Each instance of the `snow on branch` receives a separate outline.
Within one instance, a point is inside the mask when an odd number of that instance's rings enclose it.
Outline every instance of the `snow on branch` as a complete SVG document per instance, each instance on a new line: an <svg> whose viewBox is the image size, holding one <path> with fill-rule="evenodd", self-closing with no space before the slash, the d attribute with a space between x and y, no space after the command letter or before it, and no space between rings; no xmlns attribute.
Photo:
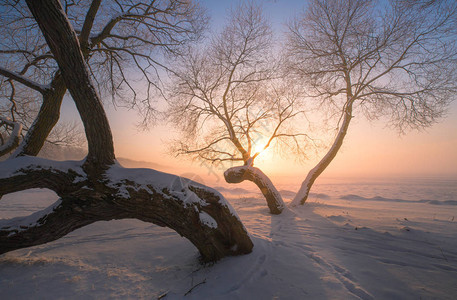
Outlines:
<svg viewBox="0 0 457 300"><path fill-rule="evenodd" d="M2 75L8 78L16 81L26 86L43 94L49 89L49 87L45 85L40 84L29 79L19 74L0 67L0 75Z"/></svg>
<svg viewBox="0 0 457 300"><path fill-rule="evenodd" d="M2 156L10 152L14 149L19 145L19 137L22 131L22 126L19 122L15 122L5 117L0 117L0 127L4 126L8 128L8 127L12 128L12 131L9 137L5 142L2 137L0 143L1 141L0 148L0 156Z"/></svg>
<svg viewBox="0 0 457 300"><path fill-rule="evenodd" d="M117 219L134 218L161 226L167 226L188 239L198 248L204 260L213 261L228 255L239 255L251 252L253 245L244 226L233 209L221 194L214 190L185 178L148 169L126 169L117 164L110 167L103 175L103 180L98 180L97 189L93 189L89 178L81 167L83 162L69 161L59 162L27 156L7 160L0 163L0 195L6 194L32 188L47 188L54 191L61 199L46 209L27 216L4 220L0 220L0 254L17 249L43 244L57 239L79 228L101 220L106 221Z"/></svg>
<svg viewBox="0 0 457 300"><path fill-rule="evenodd" d="M195 190L201 190L207 193L212 193L219 204L227 208L232 215L239 220L239 217L224 196L215 190L186 178L150 169L142 168L123 168L120 164L116 163L105 172L104 176L107 181L107 185L118 190L117 196L123 198L127 199L131 197L129 189L137 191L142 190L146 191L150 194L161 193L166 190L168 195L183 203L184 206L189 206L197 204L201 206L207 206L206 199L201 198ZM128 182L135 182L135 189L127 185ZM207 217L201 216L206 220L202 223L210 223Z"/></svg>
<svg viewBox="0 0 457 300"><path fill-rule="evenodd" d="M280 194L269 178L259 169L255 167L247 165L230 168L224 172L224 177L227 183L239 183L247 180L252 182L258 186L265 198L268 206L272 214L280 214L284 209L286 207Z"/></svg>
<svg viewBox="0 0 457 300"><path fill-rule="evenodd" d="M19 232L24 231L30 228L38 226L46 218L55 211L57 207L62 203L61 198L54 203L48 207L40 211L38 211L30 215L26 216L17 217L10 219L0 219L0 231L9 231L8 236L11 236Z"/></svg>

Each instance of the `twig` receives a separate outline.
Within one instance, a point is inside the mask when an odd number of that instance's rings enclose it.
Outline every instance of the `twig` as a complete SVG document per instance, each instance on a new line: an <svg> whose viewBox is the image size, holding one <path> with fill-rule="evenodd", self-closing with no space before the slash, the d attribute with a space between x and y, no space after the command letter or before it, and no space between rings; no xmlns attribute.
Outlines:
<svg viewBox="0 0 457 300"><path fill-rule="evenodd" d="M206 283L206 279L203 280L203 281L195 285L183 295L186 296L191 293L193 289L202 284Z"/></svg>
<svg viewBox="0 0 457 300"><path fill-rule="evenodd" d="M444 253L441 247L439 246L438 246L441 252L444 259L448 262L448 260L444 254Z"/></svg>
<svg viewBox="0 0 457 300"><path fill-rule="evenodd" d="M162 299L168 295L168 291L167 291L163 293L157 297L157 300L158 300Z"/></svg>

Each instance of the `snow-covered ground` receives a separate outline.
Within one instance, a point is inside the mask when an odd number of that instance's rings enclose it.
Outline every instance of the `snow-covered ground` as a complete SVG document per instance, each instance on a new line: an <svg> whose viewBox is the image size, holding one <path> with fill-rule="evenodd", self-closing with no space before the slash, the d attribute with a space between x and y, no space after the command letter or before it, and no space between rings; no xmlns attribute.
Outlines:
<svg viewBox="0 0 457 300"><path fill-rule="evenodd" d="M233 205L252 236L255 245L253 253L243 256L226 258L215 264L200 265L195 247L171 230L135 220L99 222L76 231L63 238L48 244L12 252L0 256L0 299L103 299L107 298L190 299L457 299L457 180L425 179L415 180L319 180L307 204L301 207L289 209L279 216L270 215L265 202L253 186L225 186L218 188ZM43 208L55 201L47 190L32 190L5 196L0 202L0 219L26 215ZM281 186L286 203L292 199L295 187Z"/></svg>

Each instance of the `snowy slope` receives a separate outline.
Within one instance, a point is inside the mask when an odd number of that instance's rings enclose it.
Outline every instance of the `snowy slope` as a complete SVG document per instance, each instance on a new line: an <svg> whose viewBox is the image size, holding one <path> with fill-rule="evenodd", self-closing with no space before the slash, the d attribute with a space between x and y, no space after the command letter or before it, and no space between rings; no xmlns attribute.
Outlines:
<svg viewBox="0 0 457 300"><path fill-rule="evenodd" d="M65 237L49 244L15 251L0 256L0 294L2 299L98 299L102 298L193 299L457 299L457 205L452 201L457 194L447 181L440 189L424 190L424 184L396 186L390 183L383 188L378 185L353 184L337 183L329 185L319 184L305 206L287 210L280 216L270 215L264 201L253 189L251 194L243 194L239 188L232 193L228 187L222 190L234 207L251 234L255 244L253 253L244 256L227 258L213 265L200 265L195 247L171 230L134 220L99 222L76 231ZM49 191L35 190L3 197L0 203L0 218L7 218L36 211L55 201L49 198ZM282 190L285 201L291 201L292 193Z"/></svg>

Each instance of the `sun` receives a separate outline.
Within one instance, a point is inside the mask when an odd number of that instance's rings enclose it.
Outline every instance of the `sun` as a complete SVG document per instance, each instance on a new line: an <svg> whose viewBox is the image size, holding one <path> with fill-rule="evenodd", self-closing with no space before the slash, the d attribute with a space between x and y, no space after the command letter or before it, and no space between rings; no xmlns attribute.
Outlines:
<svg viewBox="0 0 457 300"><path fill-rule="evenodd" d="M254 154L259 153L259 154L263 152L265 149L265 144L258 144L254 146Z"/></svg>
<svg viewBox="0 0 457 300"><path fill-rule="evenodd" d="M270 151L268 151L270 147L267 147L268 140L264 138L263 138L256 141L255 142L253 147L253 151L254 155L258 153L259 153L258 156L261 157L265 158L266 154Z"/></svg>
<svg viewBox="0 0 457 300"><path fill-rule="evenodd" d="M261 169L266 170L272 171L272 170L276 169L276 164L275 166L276 159L274 151L271 143L267 148L268 140L269 139L263 138L262 139L256 140L253 144L252 152L252 156L256 156L255 160L254 165L261 168Z"/></svg>

